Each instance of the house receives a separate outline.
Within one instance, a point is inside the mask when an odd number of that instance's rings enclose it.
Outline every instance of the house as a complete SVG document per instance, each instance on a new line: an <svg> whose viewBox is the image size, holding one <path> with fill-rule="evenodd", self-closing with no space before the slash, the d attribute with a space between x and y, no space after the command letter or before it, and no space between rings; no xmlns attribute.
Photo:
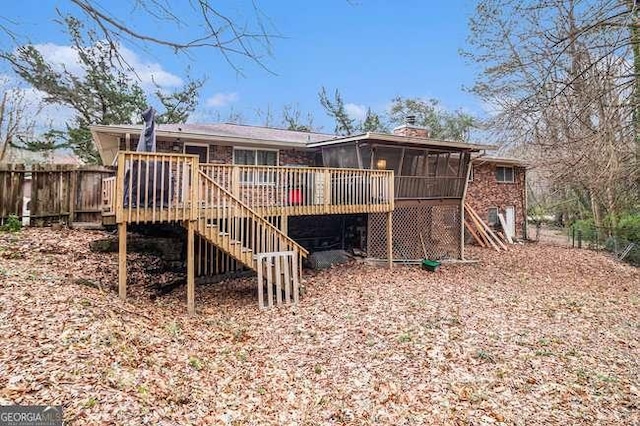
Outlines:
<svg viewBox="0 0 640 426"><path fill-rule="evenodd" d="M279 280L287 270L285 289L299 273L299 261L311 251L335 247L356 247L365 250L370 257L385 260L391 265L392 260L418 260L427 257L439 259L464 257L463 204L471 156L494 147L429 138L427 129L408 123L395 129L393 134L367 133L347 137L232 124L177 124L156 126L157 153L136 152L141 126L91 126L93 137L104 164L117 164L117 177L104 180L105 216L117 223L121 238L126 235L127 224L176 223L186 228L188 235L188 284L197 275L212 275L243 267L256 270L260 283ZM122 298L126 295L126 258L121 257L120 290ZM190 311L193 306L193 287L192 283L188 288ZM280 292L267 291L269 297L279 297ZM126 244L120 251L126 253Z"/></svg>
<svg viewBox="0 0 640 426"><path fill-rule="evenodd" d="M466 198L467 202L490 227L497 228L502 228L498 214L502 214L506 227L505 231L511 238L527 239L527 182L526 178L527 164L521 160L510 158L485 155L472 158L472 166L470 170Z"/></svg>

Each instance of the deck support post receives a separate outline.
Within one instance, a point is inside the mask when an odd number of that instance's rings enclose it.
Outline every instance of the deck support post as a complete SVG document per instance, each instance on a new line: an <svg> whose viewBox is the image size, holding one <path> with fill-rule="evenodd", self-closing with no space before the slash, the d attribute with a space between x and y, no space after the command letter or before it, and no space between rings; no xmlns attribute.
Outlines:
<svg viewBox="0 0 640 426"><path fill-rule="evenodd" d="M127 266L126 262L127 258L127 222L122 222L118 224L118 242L119 246L118 267L118 286L120 299L124 301L126 299L127 287Z"/></svg>
<svg viewBox="0 0 640 426"><path fill-rule="evenodd" d="M467 169L465 174L465 178L460 206L460 259L465 261L465 208L466 196L468 188L469 180L471 172L473 165L469 154L465 154L468 156Z"/></svg>
<svg viewBox="0 0 640 426"><path fill-rule="evenodd" d="M389 211L387 214L387 248L388 266L391 270L393 266L393 240L392 223L392 219L393 211Z"/></svg>
<svg viewBox="0 0 640 426"><path fill-rule="evenodd" d="M189 220L187 223L187 303L188 313L191 315L195 314L195 276L194 260L195 255L194 250L194 241L195 221Z"/></svg>

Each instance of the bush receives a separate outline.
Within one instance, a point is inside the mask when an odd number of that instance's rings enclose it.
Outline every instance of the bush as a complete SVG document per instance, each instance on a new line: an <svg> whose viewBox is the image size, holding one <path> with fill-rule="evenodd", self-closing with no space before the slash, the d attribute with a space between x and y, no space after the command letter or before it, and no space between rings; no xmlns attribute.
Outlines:
<svg viewBox="0 0 640 426"><path fill-rule="evenodd" d="M0 228L0 230L4 231L5 232L17 232L21 229L22 225L22 224L18 216L14 215L10 215L5 222Z"/></svg>
<svg viewBox="0 0 640 426"><path fill-rule="evenodd" d="M616 229L616 235L626 240L632 241L636 243L636 244L640 244L640 214L631 214L624 216L619 220L618 225Z"/></svg>
<svg viewBox="0 0 640 426"><path fill-rule="evenodd" d="M578 233L581 232L582 234L582 239L586 241L596 241L596 237L597 233L595 225L593 219L584 219L575 221L571 228L569 228L569 232L574 232L571 230L575 230L575 236L578 240Z"/></svg>

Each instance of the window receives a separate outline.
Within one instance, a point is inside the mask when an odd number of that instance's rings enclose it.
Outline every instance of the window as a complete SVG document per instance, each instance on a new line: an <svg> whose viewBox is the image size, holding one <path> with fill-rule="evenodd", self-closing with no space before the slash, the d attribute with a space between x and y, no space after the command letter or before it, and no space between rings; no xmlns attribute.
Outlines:
<svg viewBox="0 0 640 426"><path fill-rule="evenodd" d="M199 155L199 163L209 163L209 145L200 145L184 144L184 154Z"/></svg>
<svg viewBox="0 0 640 426"><path fill-rule="evenodd" d="M241 149L234 149L234 164L239 165L254 165L277 166L278 152L274 150Z"/></svg>
<svg viewBox="0 0 640 426"><path fill-rule="evenodd" d="M513 167L497 166L496 169L496 178L498 182L509 183L513 183L514 181L514 171Z"/></svg>
<svg viewBox="0 0 640 426"><path fill-rule="evenodd" d="M498 208L492 207L488 209L488 224L489 226L493 226L497 225L498 221Z"/></svg>
<svg viewBox="0 0 640 426"><path fill-rule="evenodd" d="M261 166L276 166L278 162L278 151L272 150L242 149L234 149L233 156L233 163L236 165ZM269 173L265 171L243 170L240 177L241 183L250 183L254 184L259 183L273 183L274 173Z"/></svg>

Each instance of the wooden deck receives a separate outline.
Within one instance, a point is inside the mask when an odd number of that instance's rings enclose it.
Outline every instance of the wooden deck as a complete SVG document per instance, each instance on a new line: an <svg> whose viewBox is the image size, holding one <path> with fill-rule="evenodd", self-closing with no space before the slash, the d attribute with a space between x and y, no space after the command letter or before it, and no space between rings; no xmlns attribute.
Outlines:
<svg viewBox="0 0 640 426"><path fill-rule="evenodd" d="M194 312L194 265L209 262L206 258L193 259L197 256L208 256L209 250L195 252L195 235L257 273L260 279L258 286L276 289L275 298L267 297L270 306L274 299L278 304L296 301L302 259L309 253L287 235L287 216L370 213L387 213L389 233L391 230L391 213L394 207L394 180L392 171L300 167L245 166L200 164L196 155L153 153L119 152L116 177L103 180L103 215L117 222L119 239L119 292L122 299L126 298L127 277L126 264L126 240L127 224L175 222L187 229L187 303L189 312ZM282 288L292 299L283 300L277 293ZM265 217L279 217L279 229Z"/></svg>
<svg viewBox="0 0 640 426"><path fill-rule="evenodd" d="M120 212L123 216L115 222L154 223L189 219L192 206L186 201L193 170L199 170L250 208L262 216L289 216L310 215L376 213L392 211L394 200L394 182L392 171L298 167L247 166L196 164L197 160L190 155L123 153L124 165L118 169L118 176L103 180L103 216L117 216L115 197L116 177L125 188L124 200ZM205 201L202 193L195 193L196 209L227 208L213 200Z"/></svg>

